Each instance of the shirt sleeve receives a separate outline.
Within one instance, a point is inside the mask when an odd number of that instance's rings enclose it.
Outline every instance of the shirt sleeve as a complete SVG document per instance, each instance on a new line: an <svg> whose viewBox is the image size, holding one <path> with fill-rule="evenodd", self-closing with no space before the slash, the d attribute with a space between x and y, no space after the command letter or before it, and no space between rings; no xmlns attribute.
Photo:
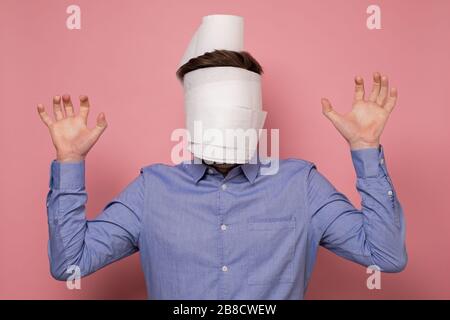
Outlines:
<svg viewBox="0 0 450 320"><path fill-rule="evenodd" d="M48 248L51 274L55 279L66 280L70 275L68 268L78 267L83 277L115 261L138 251L138 244L144 200L144 179L143 172L121 192L118 196L108 203L101 213L93 220L87 220L85 216L85 205L87 201L87 195L85 187L85 161L74 163L60 163L53 160L51 167L50 190L47 197L47 205L49 232L49 241Z"/></svg>
<svg viewBox="0 0 450 320"><path fill-rule="evenodd" d="M354 207L345 195L341 193L322 175L318 172L315 166L311 165L307 183L309 208L311 216L311 225L313 236L316 242L342 257L366 266L375 266L385 272L400 272L407 264L407 255L405 245L405 224L402 208L387 170L382 146L378 148L361 149L350 151L357 178L356 187L361 197L361 211Z"/></svg>

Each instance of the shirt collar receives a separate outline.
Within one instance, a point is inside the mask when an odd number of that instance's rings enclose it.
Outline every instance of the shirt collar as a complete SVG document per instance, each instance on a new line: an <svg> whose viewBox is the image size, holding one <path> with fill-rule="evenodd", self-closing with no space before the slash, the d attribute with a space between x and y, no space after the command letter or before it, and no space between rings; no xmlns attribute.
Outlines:
<svg viewBox="0 0 450 320"><path fill-rule="evenodd" d="M187 161L185 164L185 166L195 183L196 183L200 180L201 180L205 173L207 169L207 165L206 165L203 163L197 163L193 161Z"/></svg>
<svg viewBox="0 0 450 320"><path fill-rule="evenodd" d="M185 163L185 166L192 178L195 183L197 183L204 177L205 173L208 168L208 166L202 162L203 163L197 163L193 161L189 161ZM250 163L239 165L244 175L249 182L253 184L258 174L260 167L260 163L258 160L256 164Z"/></svg>
<svg viewBox="0 0 450 320"><path fill-rule="evenodd" d="M241 168L248 181L253 184L258 174L260 167L260 163L259 160L256 164L248 163L241 165Z"/></svg>

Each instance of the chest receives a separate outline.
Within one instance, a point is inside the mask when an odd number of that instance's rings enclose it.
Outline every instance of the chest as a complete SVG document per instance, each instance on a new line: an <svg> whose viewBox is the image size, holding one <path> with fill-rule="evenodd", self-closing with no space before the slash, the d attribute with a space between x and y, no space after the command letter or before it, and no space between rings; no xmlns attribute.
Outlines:
<svg viewBox="0 0 450 320"><path fill-rule="evenodd" d="M254 269L260 266L273 264L275 259L281 264L292 259L295 252L296 245L305 232L308 221L303 199L298 192L292 192L292 188L271 188L271 185L257 184L252 185L240 183L227 182L225 187L221 184L206 181L195 186L177 186L176 190L168 187L157 189L163 191L156 194L148 195L147 211L144 218L145 237L153 256L157 255L167 258L167 262L176 263L182 260L185 264L200 265L217 265L226 261L236 261L240 268L247 268L252 264Z"/></svg>

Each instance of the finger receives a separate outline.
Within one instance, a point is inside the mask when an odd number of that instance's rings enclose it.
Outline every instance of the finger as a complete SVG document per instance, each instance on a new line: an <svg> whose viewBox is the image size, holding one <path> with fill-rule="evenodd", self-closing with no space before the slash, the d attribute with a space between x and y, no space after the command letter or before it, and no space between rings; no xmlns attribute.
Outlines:
<svg viewBox="0 0 450 320"><path fill-rule="evenodd" d="M392 112L396 104L398 95L398 92L396 88L391 88L389 96L387 99L386 103L384 106L384 107L388 112Z"/></svg>
<svg viewBox="0 0 450 320"><path fill-rule="evenodd" d="M354 100L356 101L360 101L364 100L365 91L364 88L364 82L362 78L358 76L356 77L355 78L355 87Z"/></svg>
<svg viewBox="0 0 450 320"><path fill-rule="evenodd" d="M37 106L37 110L40 117L42 121L45 125L49 127L52 123L52 121L48 114L46 113L45 108L42 104L38 104Z"/></svg>
<svg viewBox="0 0 450 320"><path fill-rule="evenodd" d="M74 114L74 108L71 100L70 95L66 94L64 95L63 96L63 100L64 108L66 112L66 116L73 116Z"/></svg>
<svg viewBox="0 0 450 320"><path fill-rule="evenodd" d="M107 123L106 118L104 113L102 112L97 116L96 125L93 129L92 131L96 140L97 140L107 127Z"/></svg>
<svg viewBox="0 0 450 320"><path fill-rule="evenodd" d="M84 120L87 124L87 120L88 116L90 107L88 97L84 95L83 95L79 97L80 99L80 115Z"/></svg>
<svg viewBox="0 0 450 320"><path fill-rule="evenodd" d="M381 85L380 92L377 98L376 103L381 106L383 106L386 100L388 93L388 87L389 83L388 82L388 78L385 76L384 75L381 79Z"/></svg>
<svg viewBox="0 0 450 320"><path fill-rule="evenodd" d="M59 96L54 96L53 99L53 110L55 118L58 121L64 118L64 115L62 110L61 101L61 97Z"/></svg>
<svg viewBox="0 0 450 320"><path fill-rule="evenodd" d="M324 98L321 99L322 107L322 111L325 116L337 127L339 127L341 122L341 117L343 117L332 108L331 104L328 99Z"/></svg>
<svg viewBox="0 0 450 320"><path fill-rule="evenodd" d="M381 85L381 75L377 72L376 71L373 75L373 85L371 93L369 97L369 101L374 102L376 102L376 100L379 94Z"/></svg>

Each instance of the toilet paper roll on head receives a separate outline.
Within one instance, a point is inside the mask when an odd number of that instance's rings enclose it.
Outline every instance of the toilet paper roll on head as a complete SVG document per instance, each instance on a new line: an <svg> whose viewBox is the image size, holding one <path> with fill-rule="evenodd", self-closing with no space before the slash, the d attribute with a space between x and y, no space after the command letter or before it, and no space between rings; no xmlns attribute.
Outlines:
<svg viewBox="0 0 450 320"><path fill-rule="evenodd" d="M189 150L196 157L209 161L220 163L247 163L255 156L260 130L263 126L266 116L266 112L262 110L261 78L260 74L243 68L228 66L218 66L197 69L186 73L183 78L186 121L186 127L189 133ZM179 67L187 63L191 59L216 50L227 50L239 52L244 51L244 22L242 17L230 15L210 15L203 18L179 64Z"/></svg>

